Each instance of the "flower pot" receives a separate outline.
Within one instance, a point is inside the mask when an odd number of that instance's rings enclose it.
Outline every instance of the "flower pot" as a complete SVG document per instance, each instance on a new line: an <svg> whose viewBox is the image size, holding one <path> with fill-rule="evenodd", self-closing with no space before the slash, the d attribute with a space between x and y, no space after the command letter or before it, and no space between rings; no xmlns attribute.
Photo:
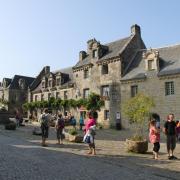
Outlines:
<svg viewBox="0 0 180 180"><path fill-rule="evenodd" d="M72 135L69 134L68 138L69 136L69 141L72 142L81 143L83 140L83 136L79 135Z"/></svg>
<svg viewBox="0 0 180 180"><path fill-rule="evenodd" d="M148 148L148 141L147 140L139 141L132 140L130 139L126 139L126 146L128 151L138 153L143 153L147 152Z"/></svg>

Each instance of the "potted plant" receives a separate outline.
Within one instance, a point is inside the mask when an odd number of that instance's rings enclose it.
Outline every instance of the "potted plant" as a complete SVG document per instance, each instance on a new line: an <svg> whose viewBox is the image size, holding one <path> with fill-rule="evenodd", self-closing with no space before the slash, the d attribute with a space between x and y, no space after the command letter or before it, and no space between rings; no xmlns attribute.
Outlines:
<svg viewBox="0 0 180 180"><path fill-rule="evenodd" d="M132 138L126 139L126 142L127 150L132 152L141 153L145 153L148 149L148 142L145 137L144 130L145 129L147 129L147 125L146 121L149 116L151 108L155 106L154 102L152 98L144 95L145 94L137 94L136 96L127 101L123 108L123 112L125 115L129 120L130 124L134 124L135 132L135 133Z"/></svg>
<svg viewBox="0 0 180 180"><path fill-rule="evenodd" d="M79 135L77 131L78 130L72 129L71 128L68 132L68 140L71 142L81 143L83 140L83 136Z"/></svg>

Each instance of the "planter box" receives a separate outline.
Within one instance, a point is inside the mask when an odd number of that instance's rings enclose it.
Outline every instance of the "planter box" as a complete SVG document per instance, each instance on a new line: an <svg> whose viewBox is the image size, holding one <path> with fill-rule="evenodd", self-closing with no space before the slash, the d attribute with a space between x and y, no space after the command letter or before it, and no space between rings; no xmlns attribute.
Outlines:
<svg viewBox="0 0 180 180"><path fill-rule="evenodd" d="M128 151L138 153L146 153L148 149L148 141L147 140L141 141L135 141L128 139L126 139L126 146Z"/></svg>
<svg viewBox="0 0 180 180"><path fill-rule="evenodd" d="M79 135L73 135L69 134L68 137L69 141L72 142L81 143L83 140L83 136Z"/></svg>

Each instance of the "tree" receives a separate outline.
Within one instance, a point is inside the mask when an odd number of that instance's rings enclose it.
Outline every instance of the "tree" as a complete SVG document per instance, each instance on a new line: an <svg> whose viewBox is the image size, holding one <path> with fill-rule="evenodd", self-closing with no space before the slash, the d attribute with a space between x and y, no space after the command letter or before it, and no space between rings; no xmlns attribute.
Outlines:
<svg viewBox="0 0 180 180"><path fill-rule="evenodd" d="M104 100L102 100L100 95L94 93L90 93L90 94L87 100L86 106L87 110L98 111L100 111L100 109L103 105L104 107Z"/></svg>
<svg viewBox="0 0 180 180"><path fill-rule="evenodd" d="M141 94L138 94L134 97L127 101L125 105L123 107L123 112L127 118L128 118L130 123L134 123L135 124L136 132L134 137L139 137L141 140L143 137L143 132L145 125L146 119L149 117L151 109L155 106L154 102L152 98L144 95L145 94L139 93Z"/></svg>

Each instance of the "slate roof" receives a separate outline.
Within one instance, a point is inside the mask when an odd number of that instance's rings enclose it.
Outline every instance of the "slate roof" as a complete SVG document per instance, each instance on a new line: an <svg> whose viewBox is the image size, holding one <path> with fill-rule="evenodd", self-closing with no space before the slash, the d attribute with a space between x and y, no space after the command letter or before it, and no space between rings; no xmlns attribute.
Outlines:
<svg viewBox="0 0 180 180"><path fill-rule="evenodd" d="M19 79L21 79L21 78L25 80L27 86L29 87L34 80L36 78L24 76L19 75L15 75L11 82L9 86L10 89L19 89Z"/></svg>
<svg viewBox="0 0 180 180"><path fill-rule="evenodd" d="M9 86L12 80L13 79L7 78L3 78L3 80L4 80L8 83L8 87Z"/></svg>
<svg viewBox="0 0 180 180"><path fill-rule="evenodd" d="M70 79L70 82L73 82L73 71L72 67L69 67L65 68L58 70L52 72L52 73L57 74L59 72L66 74L68 74Z"/></svg>
<svg viewBox="0 0 180 180"><path fill-rule="evenodd" d="M72 67L68 67L68 68L61 69L54 71L50 72L53 76L57 76L55 75L60 72L61 73L68 75L69 75L69 81L63 84L64 86L64 84L73 83L73 72ZM33 89L40 90L41 88L42 87L38 87L41 82L41 81L44 76L45 75L43 71L41 71L41 72L34 81L31 85L31 90L35 90Z"/></svg>
<svg viewBox="0 0 180 180"><path fill-rule="evenodd" d="M109 43L104 45L108 47L108 49L107 53L102 56L97 62L101 62L100 61L108 59L114 57L118 56L124 49L129 42L132 38L132 36L130 36L125 38ZM86 65L91 64L91 60L89 55L87 55L87 57L81 61L77 61L79 62L72 68L76 68Z"/></svg>
<svg viewBox="0 0 180 180"><path fill-rule="evenodd" d="M159 61L160 69L157 75L158 76L172 75L176 74L180 74L180 44L178 45L170 46L166 47L151 49L154 50L155 50L159 52ZM145 62L142 57L143 52L149 51L147 50L138 50L132 62L126 72L124 78L123 76L122 80L129 80L139 78L146 78L146 74L147 72L145 69Z"/></svg>

